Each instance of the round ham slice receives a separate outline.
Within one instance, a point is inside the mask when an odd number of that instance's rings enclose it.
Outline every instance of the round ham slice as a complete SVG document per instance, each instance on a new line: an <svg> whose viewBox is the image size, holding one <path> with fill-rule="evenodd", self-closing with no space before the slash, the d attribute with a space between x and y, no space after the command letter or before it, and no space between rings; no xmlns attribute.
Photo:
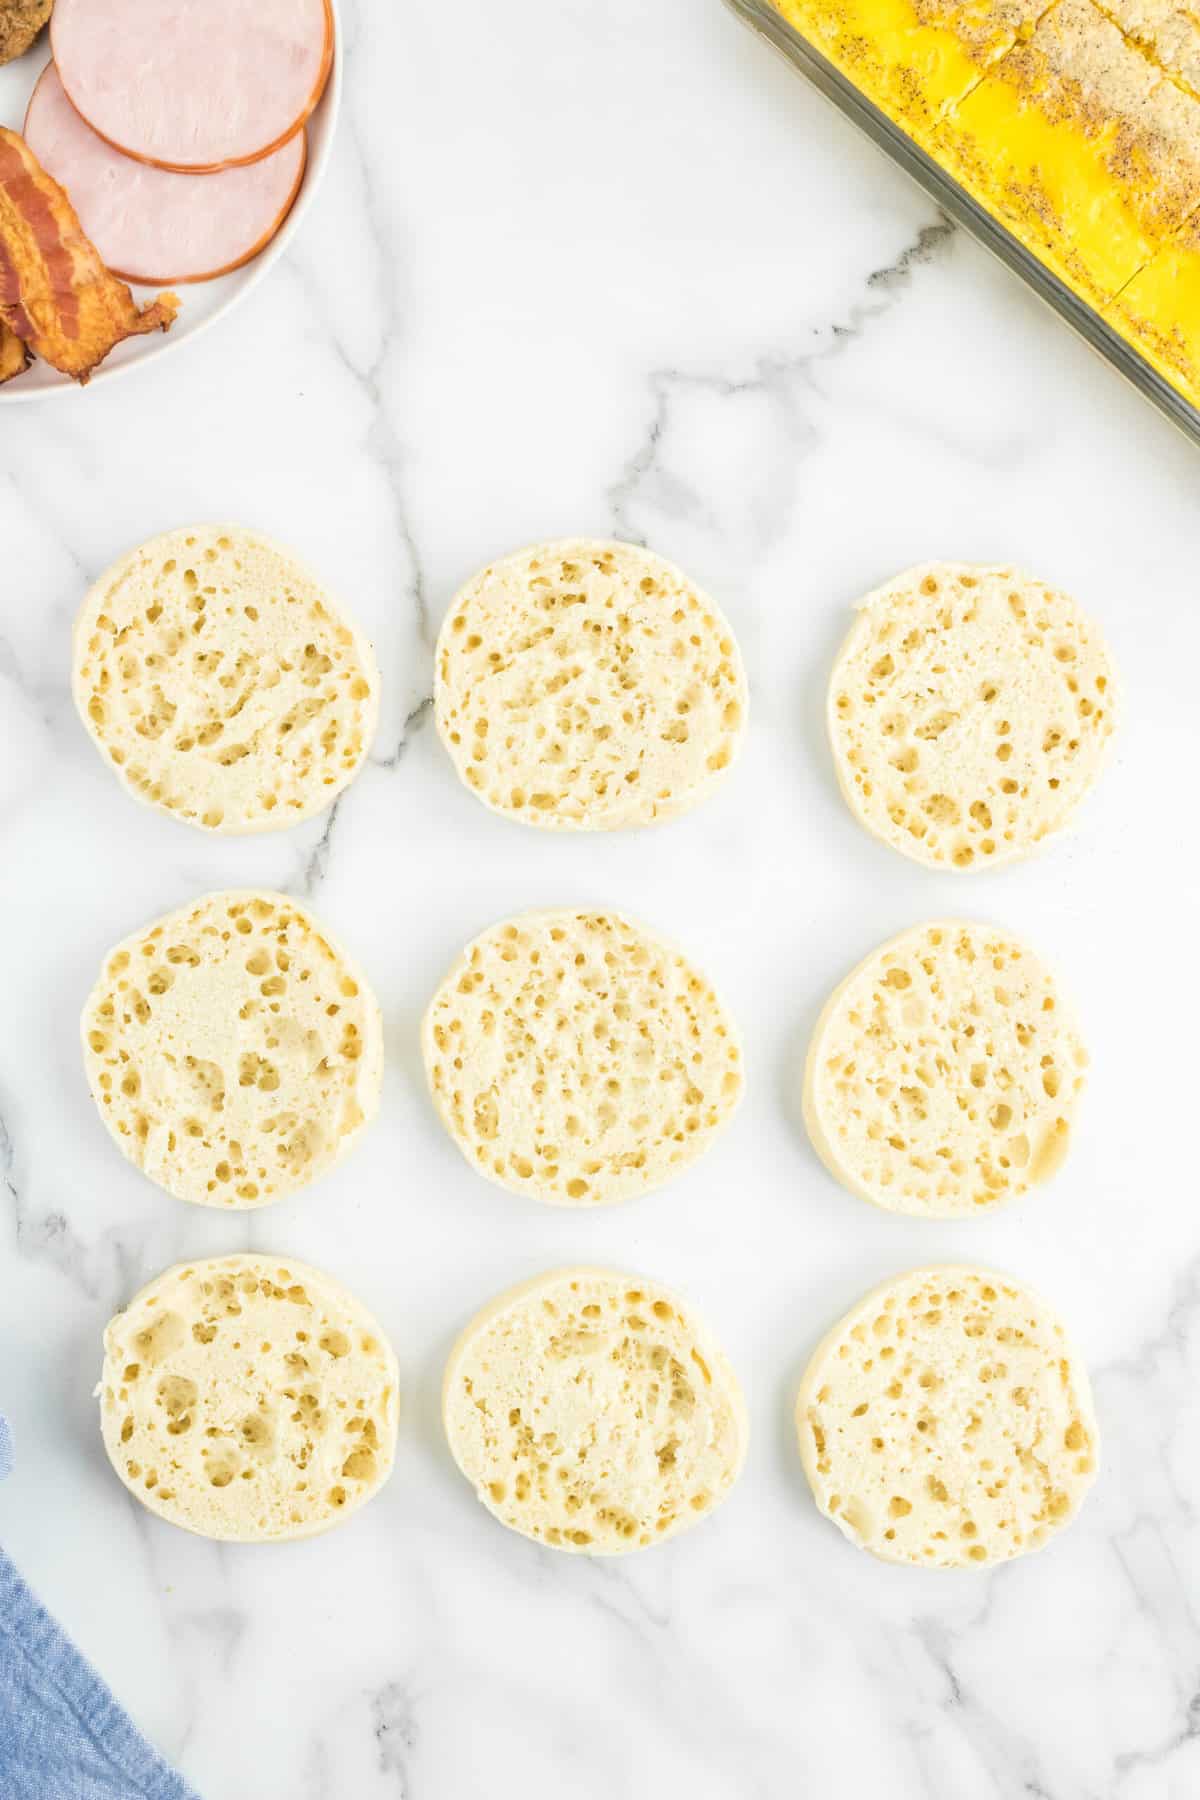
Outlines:
<svg viewBox="0 0 1200 1800"><path fill-rule="evenodd" d="M330 0L57 0L52 20L52 50L66 94L84 119L109 143L133 157L171 170L202 172L252 162L276 149L298 130L319 100L332 65L334 30Z"/></svg>
<svg viewBox="0 0 1200 1800"><path fill-rule="evenodd" d="M53 63L47 66L31 97L24 128L25 141L50 175L66 189L85 232L110 270L127 280L151 283L201 281L227 272L252 258L272 237L289 210L302 178L305 162L305 133L299 131L274 153L251 164L209 174L182 174L150 166L122 154L93 132L72 107Z"/></svg>

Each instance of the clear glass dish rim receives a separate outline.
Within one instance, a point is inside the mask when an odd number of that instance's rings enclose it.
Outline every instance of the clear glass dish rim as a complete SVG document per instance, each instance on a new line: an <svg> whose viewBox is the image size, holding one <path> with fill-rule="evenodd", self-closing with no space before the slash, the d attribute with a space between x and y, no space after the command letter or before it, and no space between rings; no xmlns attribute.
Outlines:
<svg viewBox="0 0 1200 1800"><path fill-rule="evenodd" d="M1194 442L1200 444L1200 412L1084 300L1080 298L832 64L766 0L724 0L731 11L769 42L848 118L914 178L944 212L1015 273L1091 347Z"/></svg>

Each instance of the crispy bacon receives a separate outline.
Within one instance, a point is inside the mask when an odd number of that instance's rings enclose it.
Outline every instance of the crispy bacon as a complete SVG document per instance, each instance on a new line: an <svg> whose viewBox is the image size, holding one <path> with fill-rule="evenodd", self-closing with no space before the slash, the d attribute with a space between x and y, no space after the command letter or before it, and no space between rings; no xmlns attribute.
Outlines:
<svg viewBox="0 0 1200 1800"><path fill-rule="evenodd" d="M109 272L82 230L66 193L42 168L19 134L0 127L0 323L53 367L83 382L116 344L128 336L170 327L178 309L177 296L167 292L139 311L127 286Z"/></svg>
<svg viewBox="0 0 1200 1800"><path fill-rule="evenodd" d="M0 320L0 385L22 373L28 367L30 359L27 346Z"/></svg>

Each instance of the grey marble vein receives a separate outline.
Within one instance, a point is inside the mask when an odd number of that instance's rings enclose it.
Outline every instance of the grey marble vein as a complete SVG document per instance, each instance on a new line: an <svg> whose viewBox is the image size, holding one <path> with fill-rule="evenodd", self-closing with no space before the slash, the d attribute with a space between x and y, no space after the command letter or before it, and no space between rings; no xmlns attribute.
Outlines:
<svg viewBox="0 0 1200 1800"><path fill-rule="evenodd" d="M433 715L434 697L431 693L424 695L405 717L399 740L389 752L383 755L373 754L371 758L372 765L389 772L397 769L407 753L413 737L425 728Z"/></svg>
<svg viewBox="0 0 1200 1800"><path fill-rule="evenodd" d="M371 1695L370 1706L379 1769L382 1773L396 1777L396 1793L403 1800L416 1800L416 1790L411 1779L411 1761L419 1742L419 1729L415 1697L407 1686L398 1681L390 1681Z"/></svg>
<svg viewBox="0 0 1200 1800"><path fill-rule="evenodd" d="M644 545L647 539L630 515L635 503L645 502L658 517L712 527L715 517L711 502L684 477L671 470L663 451L670 430L673 406L690 393L725 401L744 395L768 402L786 419L789 445L797 459L813 446L817 435L801 404L816 367L841 356L865 337L872 322L892 312L911 285L916 271L932 265L946 250L956 234L954 224L944 217L921 228L916 238L890 263L872 270L864 279L870 298L851 302L843 318L834 318L827 326L810 328L814 346L758 358L751 373L742 376L677 368L655 369L646 377L651 397L650 418L642 440L607 491L608 504L617 537ZM784 527L785 507L763 521L761 545L768 545Z"/></svg>

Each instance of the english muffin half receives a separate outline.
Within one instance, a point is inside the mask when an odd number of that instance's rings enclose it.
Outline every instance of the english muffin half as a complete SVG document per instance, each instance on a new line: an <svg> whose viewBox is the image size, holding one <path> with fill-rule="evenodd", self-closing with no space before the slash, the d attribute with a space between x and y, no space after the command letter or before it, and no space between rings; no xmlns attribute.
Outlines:
<svg viewBox="0 0 1200 1800"><path fill-rule="evenodd" d="M442 1415L452 1455L486 1507L510 1529L558 1549L608 1555L635 1550L672 1537L705 1517L729 1492L741 1471L748 1439L747 1417L738 1382L707 1328L688 1304L656 1282L604 1269L570 1268L540 1276L494 1299L466 1328L450 1355L445 1374Z"/></svg>
<svg viewBox="0 0 1200 1800"><path fill-rule="evenodd" d="M398 1411L396 1358L376 1321L355 1297L325 1273L293 1260L264 1254L240 1254L177 1265L143 1288L106 1327L100 1397L103 1440L114 1470L137 1499L162 1519L204 1536L250 1543L308 1537L344 1522L380 1489L393 1467Z"/></svg>
<svg viewBox="0 0 1200 1800"><path fill-rule="evenodd" d="M362 971L307 909L281 893L239 890L206 895L134 933L109 952L82 1014L81 1029L87 1082L102 1119L124 1156L175 1197L210 1206L245 1208L267 1205L326 1173L352 1148L378 1109L383 1067L383 1031L379 1007Z"/></svg>
<svg viewBox="0 0 1200 1800"><path fill-rule="evenodd" d="M886 1560L939 1568L985 1566L1042 1548L1075 1516L1097 1472L1099 1436L1086 1369L1057 1316L1043 1300L1012 1278L974 1267L946 1266L914 1270L875 1287L833 1328L812 1357L802 1380L795 1411L801 1456L817 1504L851 1542Z"/></svg>
<svg viewBox="0 0 1200 1800"><path fill-rule="evenodd" d="M635 544L572 538L529 547L489 565L464 586L450 606L436 649L435 714L439 732L461 779L489 808L546 830L597 830L650 825L680 814L706 799L731 765L742 741L748 706L746 679L733 631L715 604L674 565Z"/></svg>
<svg viewBox="0 0 1200 1800"><path fill-rule="evenodd" d="M292 553L257 533L229 525L188 527L159 536L129 552L99 578L84 600L74 631L73 692L83 724L105 760L132 796L197 827L230 834L284 829L328 807L356 775L374 739L379 707L379 675L372 647L321 582Z"/></svg>
<svg viewBox="0 0 1200 1800"><path fill-rule="evenodd" d="M870 833L925 866L958 871L996 866L1025 856L1066 825L1099 776L1117 719L1116 668L1097 625L1070 596L1007 566L931 563L908 570L858 603L856 620L833 667L828 696L828 726L839 783L852 812Z"/></svg>

